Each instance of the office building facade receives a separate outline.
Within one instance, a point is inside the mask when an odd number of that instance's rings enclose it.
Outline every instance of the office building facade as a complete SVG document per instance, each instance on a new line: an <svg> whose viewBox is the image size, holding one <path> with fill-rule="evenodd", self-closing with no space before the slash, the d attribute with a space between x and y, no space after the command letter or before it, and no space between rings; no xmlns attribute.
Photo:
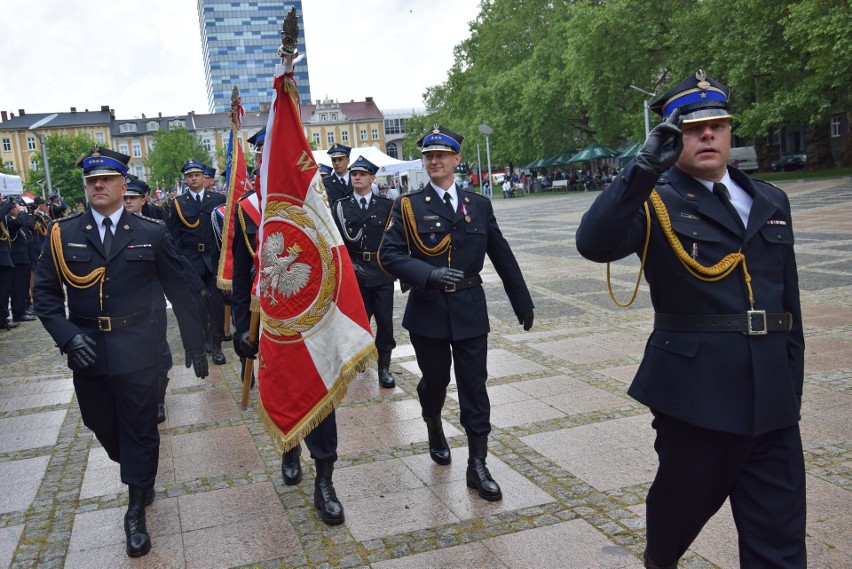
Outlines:
<svg viewBox="0 0 852 569"><path fill-rule="evenodd" d="M302 54L307 54L301 0L286 2L274 2L266 0L197 0L202 49L209 109L213 113L229 111L232 90L234 85L239 88L243 107L248 111L267 110L273 96L273 77L275 64L280 62L277 52L280 42L280 33L283 20L291 7L296 9L299 26L298 51ZM295 76L301 103L311 103L307 56L296 65Z"/></svg>

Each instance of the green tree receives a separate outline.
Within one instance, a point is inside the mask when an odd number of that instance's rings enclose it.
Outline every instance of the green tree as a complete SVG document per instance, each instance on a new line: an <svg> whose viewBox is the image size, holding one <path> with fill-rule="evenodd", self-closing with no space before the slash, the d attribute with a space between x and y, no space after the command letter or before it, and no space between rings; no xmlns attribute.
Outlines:
<svg viewBox="0 0 852 569"><path fill-rule="evenodd" d="M80 134L72 136L63 134L53 134L45 137L52 187L54 191L62 195L72 209L78 204L85 203L84 196L84 186L81 171L76 165L79 159L96 144L89 134ZM41 195L41 188L38 182L46 179L40 150L33 155L37 165L36 170L27 172L25 186L28 191L36 195Z"/></svg>
<svg viewBox="0 0 852 569"><path fill-rule="evenodd" d="M17 171L11 166L3 162L0 162L0 173L6 174L9 175L18 175Z"/></svg>
<svg viewBox="0 0 852 569"><path fill-rule="evenodd" d="M155 144L145 160L145 164L151 172L151 181L163 183L168 187L173 187L181 178L181 169L186 162L193 160L207 165L210 158L209 153L197 138L185 128L179 127L171 130L163 130L157 131L154 138Z"/></svg>

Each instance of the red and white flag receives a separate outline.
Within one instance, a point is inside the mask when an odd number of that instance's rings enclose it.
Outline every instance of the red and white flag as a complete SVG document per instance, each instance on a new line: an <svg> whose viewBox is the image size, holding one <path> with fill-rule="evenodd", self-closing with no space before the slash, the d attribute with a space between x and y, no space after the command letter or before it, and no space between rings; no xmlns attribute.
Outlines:
<svg viewBox="0 0 852 569"><path fill-rule="evenodd" d="M258 232L257 269L253 305L259 307L261 319L258 361L258 384L261 416L270 432L285 450L293 448L343 400L352 378L377 358L373 337L349 257L326 204L324 188L300 119L298 94L291 69L278 64L274 82L275 94L268 120L262 158L260 196L263 218Z"/></svg>
<svg viewBox="0 0 852 569"><path fill-rule="evenodd" d="M233 273L233 259L232 246L234 235L234 209L242 196L251 189L251 183L247 174L244 155L240 141L241 118L245 115L240 98L236 96L237 90L235 85L231 113L231 130L229 139L228 174L228 186L226 204L222 223L221 246L217 277L217 287L227 293L232 289Z"/></svg>

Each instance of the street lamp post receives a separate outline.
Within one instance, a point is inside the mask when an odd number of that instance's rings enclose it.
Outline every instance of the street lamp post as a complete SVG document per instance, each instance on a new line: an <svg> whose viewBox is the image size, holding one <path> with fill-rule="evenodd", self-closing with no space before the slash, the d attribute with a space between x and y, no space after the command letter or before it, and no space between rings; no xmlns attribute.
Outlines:
<svg viewBox="0 0 852 569"><path fill-rule="evenodd" d="M481 163L481 157L480 146L477 142L477 173L479 181L480 188L484 194Z"/></svg>
<svg viewBox="0 0 852 569"><path fill-rule="evenodd" d="M489 126L485 124L481 124L478 128L481 133L485 135L486 141L486 147L488 170L488 178L487 178L491 194L493 197L493 192L491 170L490 147L489 138L492 133L493 135L493 129Z"/></svg>
<svg viewBox="0 0 852 569"><path fill-rule="evenodd" d="M644 114L645 124L646 140L648 137L650 132L649 109L649 103L656 95L655 93L651 93L634 85L631 84L630 87L650 97L643 101L644 105Z"/></svg>
<svg viewBox="0 0 852 569"><path fill-rule="evenodd" d="M39 139L42 151L43 164L45 171L46 180L49 194L52 195L53 191L49 167L48 153L43 134L34 130L48 123L59 115L55 113L44 118L31 125L28 130L32 131Z"/></svg>

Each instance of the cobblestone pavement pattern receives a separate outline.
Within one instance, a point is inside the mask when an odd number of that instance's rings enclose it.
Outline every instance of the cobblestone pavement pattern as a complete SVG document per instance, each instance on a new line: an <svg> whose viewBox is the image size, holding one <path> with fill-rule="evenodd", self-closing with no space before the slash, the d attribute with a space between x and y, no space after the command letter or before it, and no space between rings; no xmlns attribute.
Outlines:
<svg viewBox="0 0 852 569"><path fill-rule="evenodd" d="M211 376L200 381L182 366L172 369L154 504L147 511L154 549L148 556L133 561L125 556L122 520L127 498L116 468L81 422L68 369L38 321L0 334L3 368L0 395L0 566L23 567L371 567L376 569L547 567L639 568L644 542L643 501L655 468L650 414L625 394L651 328L652 314L645 284L630 309L616 308L606 290L605 267L582 260L574 248L573 233L595 194L584 193L494 200L497 216L519 260L537 306L534 330L523 333L490 266L483 272L491 321L489 368L493 426L488 465L505 492L502 502L484 502L465 486L466 442L459 421L454 390L442 415L455 459L450 467L439 467L428 459L425 428L416 398L417 366L406 333L398 327L406 297L397 292L395 312L398 344L392 363L398 387L380 391L375 370L358 376L338 414L340 449L334 480L346 512L346 524L330 528L319 521L312 505L313 465L304 459L305 477L300 486L286 487L280 478L280 456L258 420L256 389L246 412L239 411L238 359L229 351L227 366L211 366ZM792 200L806 335L806 373L802 427L808 474L808 543L811 567L852 567L852 263L852 179L783 183ZM727 504L704 530L680 564L688 568L738 567L735 531ZM613 265L613 286L619 299L629 298L639 265L633 257ZM174 321L170 326L171 347L179 347Z"/></svg>

